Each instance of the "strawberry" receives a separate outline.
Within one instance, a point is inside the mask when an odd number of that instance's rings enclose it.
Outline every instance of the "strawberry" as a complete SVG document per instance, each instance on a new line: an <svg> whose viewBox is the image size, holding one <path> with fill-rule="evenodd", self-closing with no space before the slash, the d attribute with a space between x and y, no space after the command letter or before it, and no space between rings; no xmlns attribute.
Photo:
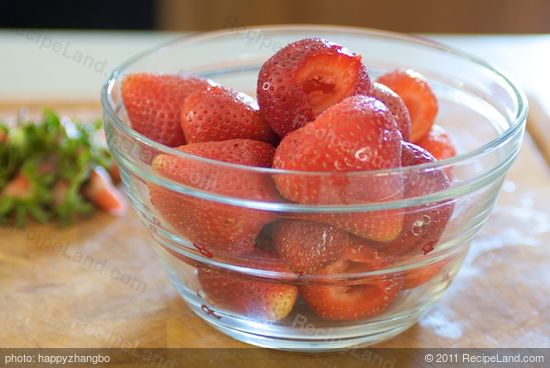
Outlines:
<svg viewBox="0 0 550 368"><path fill-rule="evenodd" d="M385 266L385 262L377 252L363 244L359 243L351 247L347 248L340 259L328 266L318 271L318 275L327 277L327 282L310 285L305 285L300 288L302 296L311 309L322 318L335 321L350 321L364 319L382 313L392 304L401 288L401 278L396 275L372 276L360 278L355 278L351 281L338 281L344 278L347 273L354 274L379 270Z"/></svg>
<svg viewBox="0 0 550 368"><path fill-rule="evenodd" d="M274 155L273 168L298 171L329 172L349 172L393 168L401 166L401 136L392 115L384 104L372 97L362 96L352 96L328 109L314 121L284 137ZM356 183L353 179L342 177L336 174L322 179L317 176L306 176L281 175L275 177L278 189L285 198L300 203L323 204L342 204L347 199L379 200L388 191L383 188L356 187L360 184L369 184L360 181ZM323 185L332 185L324 191ZM393 187L389 193L395 192Z"/></svg>
<svg viewBox="0 0 550 368"><path fill-rule="evenodd" d="M409 289L417 287L427 282L437 276L441 274L441 272L444 267L448 262L448 260L444 260L436 263L421 267L408 270L403 273L403 289Z"/></svg>
<svg viewBox="0 0 550 368"><path fill-rule="evenodd" d="M281 49L263 64L259 74L257 86L257 96L261 114L276 133L283 137L288 133L303 126L308 122L313 120L322 112L330 106L349 96L361 94L369 94L371 87L371 82L360 56L341 46L319 38L310 38L294 42Z"/></svg>
<svg viewBox="0 0 550 368"><path fill-rule="evenodd" d="M129 74L123 79L121 88L123 100L132 128L149 138L159 143L173 147L184 144L185 140L180 123L180 110L185 98L195 91L206 88L211 85L209 81L195 77L185 77L177 75L159 75L143 73Z"/></svg>
<svg viewBox="0 0 550 368"><path fill-rule="evenodd" d="M108 172L102 167L98 165L92 172L88 183L84 186L83 191L86 197L92 201L98 208L114 216L122 216L126 211L126 205L121 193L115 188Z"/></svg>
<svg viewBox="0 0 550 368"><path fill-rule="evenodd" d="M269 142L274 141L274 133L266 122L261 118L256 101L247 95L227 88L217 87L212 87L192 93L184 102L181 111L181 126L187 143L193 143L209 141L219 141L239 138L259 140Z"/></svg>
<svg viewBox="0 0 550 368"><path fill-rule="evenodd" d="M180 151L191 155L185 158L162 154L153 159L152 169L162 176L197 190L205 191L213 194L243 199L267 201L276 201L278 197L272 181L269 177L233 167L225 167L219 163L198 159L192 155L225 162L250 166L269 167L273 156L273 148L269 143L243 139L237 139L218 142L206 142L190 144L176 148ZM255 239L264 224L271 220L271 215L265 211L250 209L203 199L170 191L166 188L150 184L150 194L152 203L164 219L199 248L204 249L232 252L252 251Z"/></svg>
<svg viewBox="0 0 550 368"><path fill-rule="evenodd" d="M403 141L409 141L410 137L411 124L409 112L402 98L385 85L374 82L372 88L371 95L385 104L390 112L392 113L401 133Z"/></svg>
<svg viewBox="0 0 550 368"><path fill-rule="evenodd" d="M399 178L369 174L343 175L334 172L345 173L399 167L401 163L401 136L393 117L385 105L373 97L361 96L352 96L329 108L314 121L284 137L276 151L273 163L274 168L298 171L332 172L326 175L320 174L311 175L289 174L275 176L275 180L280 193L290 201L309 204L353 204L385 201L399 198L402 193L402 184ZM310 219L342 227L355 234L372 240L389 241L396 237L401 229L402 217L399 211L390 210L364 213L327 213L312 215Z"/></svg>
<svg viewBox="0 0 550 368"><path fill-rule="evenodd" d="M209 266L203 266L198 268L198 279L202 289L205 293L208 301L215 307L266 321L277 321L287 316L292 310L298 295L298 290L296 286L286 283L279 283L273 280L264 279L242 273ZM261 270L273 272L289 272L288 268L271 253L257 250L251 254L247 254L243 266L257 270Z"/></svg>
<svg viewBox="0 0 550 368"><path fill-rule="evenodd" d="M441 160L453 157L456 155L456 150L449 135L442 127L438 125L434 125L429 132L427 136L418 141L418 145L426 150L432 154L437 160Z"/></svg>
<svg viewBox="0 0 550 368"><path fill-rule="evenodd" d="M410 141L415 143L427 135L434 123L436 115L438 111L438 103L436 97L425 78L420 74L409 69L399 69L387 73L378 78L378 82L388 87L396 93L402 98L406 105L410 115L411 125L411 130Z"/></svg>
<svg viewBox="0 0 550 368"><path fill-rule="evenodd" d="M310 274L327 265L331 264L339 258L344 250L352 241L349 234L344 231L335 228L331 226L312 222L304 221L283 220L276 223L273 230L272 236L274 245L277 252L293 271L299 274Z"/></svg>
<svg viewBox="0 0 550 368"><path fill-rule="evenodd" d="M306 214L299 217L301 219L323 223L338 227L364 239L370 240L383 243L392 241L399 235L403 222L403 211L398 209L392 210L379 210L371 212L342 212L330 213ZM397 199L402 195L396 194L393 199Z"/></svg>
<svg viewBox="0 0 550 368"><path fill-rule="evenodd" d="M402 231L396 239L391 242L377 245L377 249L385 255L391 256L417 254L422 255L430 252L439 241L452 214L454 206L453 201L441 201L443 202L431 203L407 208L404 218ZM413 198L420 197L446 189L451 185L443 169L431 169L429 170L415 170L408 172L405 181L405 198ZM411 166L434 162L435 158L425 150L411 143L402 142L402 166Z"/></svg>

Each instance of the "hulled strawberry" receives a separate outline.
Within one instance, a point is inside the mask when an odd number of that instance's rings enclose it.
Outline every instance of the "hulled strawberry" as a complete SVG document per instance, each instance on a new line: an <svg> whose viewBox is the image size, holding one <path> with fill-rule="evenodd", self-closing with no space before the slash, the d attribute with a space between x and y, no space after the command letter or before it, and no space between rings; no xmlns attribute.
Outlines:
<svg viewBox="0 0 550 368"><path fill-rule="evenodd" d="M350 235L344 231L328 225L313 222L294 220L283 220L275 223L272 229L272 241L277 252L293 271L299 274L308 274L313 273L319 269L328 265L339 259L346 247L353 243Z"/></svg>
<svg viewBox="0 0 550 368"><path fill-rule="evenodd" d="M316 174L292 174L276 175L275 180L280 193L290 201L308 204L353 204L379 202L399 199L402 194L402 179L386 175L375 175L368 172L370 170L393 168L401 166L401 136L393 117L385 105L373 97L361 96L352 96L329 108L314 121L284 137L275 153L273 164L274 168L297 171L316 172ZM388 241L394 239L401 231L402 215L398 209L369 212L325 213L303 216L310 220L319 221L341 227L359 236L379 241ZM352 175L348 174L361 171Z"/></svg>
<svg viewBox="0 0 550 368"><path fill-rule="evenodd" d="M303 126L308 122L313 120L327 108L349 96L361 94L369 94L371 89L371 82L360 56L341 46L319 38L311 38L294 42L280 50L264 63L260 71L257 86L257 96L261 114L276 133L283 137L288 133Z"/></svg>
<svg viewBox="0 0 550 368"><path fill-rule="evenodd" d="M173 147L185 144L185 141L180 122L180 109L186 97L198 90L206 88L212 84L207 80L195 77L187 77L176 75L159 75L144 73L129 74L123 79L121 90L123 100L132 128L147 137L159 143Z"/></svg>
<svg viewBox="0 0 550 368"><path fill-rule="evenodd" d="M391 242L377 245L377 249L387 256L408 255L413 254L422 255L431 252L439 241L452 214L454 206L453 201L443 201L406 208L402 231L396 239ZM450 183L443 169L432 169L428 170L412 170L405 175L405 198L416 198L431 194L448 188ZM425 150L411 143L403 142L402 157L402 166L408 166L419 165L434 162L435 158Z"/></svg>
<svg viewBox="0 0 550 368"><path fill-rule="evenodd" d="M185 138L188 143L211 141L220 141L239 138L265 141L269 142L274 140L275 135L267 123L260 115L256 101L248 95L223 87L212 87L192 93L184 102L181 111L181 125Z"/></svg>
<svg viewBox="0 0 550 368"><path fill-rule="evenodd" d="M425 137L418 141L417 145L427 150L431 154L438 160L441 160L453 157L457 154L456 149L449 135L445 130L445 129L438 125L434 125L427 135Z"/></svg>
<svg viewBox="0 0 550 368"><path fill-rule="evenodd" d="M298 295L298 290L296 286L286 283L266 278L260 278L242 273L209 266L201 266L198 270L198 279L207 299L213 307L268 321L277 321L287 316L292 310ZM241 266L269 272L277 272L292 273L274 254L264 251L257 250L252 253L246 255L246 262Z"/></svg>
<svg viewBox="0 0 550 368"><path fill-rule="evenodd" d="M431 88L426 80L421 74L409 69L399 69L387 73L378 78L378 82L388 87L396 93L402 98L406 105L410 115L411 125L411 130L410 141L415 143L427 135L434 123L438 110L438 103L436 97Z"/></svg>
<svg viewBox="0 0 550 368"><path fill-rule="evenodd" d="M397 274L361 277L360 274L382 269L386 264L377 252L362 244L358 244L346 249L342 256L335 262L317 272L318 275L327 279L312 285L305 285L300 288L301 295L312 310L322 318L335 321L351 321L365 319L381 313L387 309L395 299L401 287L402 280ZM355 278L345 274L359 274Z"/></svg>
<svg viewBox="0 0 550 368"><path fill-rule="evenodd" d="M403 140L408 141L410 140L411 123L409 113L407 107L401 97L384 85L379 83L373 83L371 95L385 104L394 117L400 131Z"/></svg>
<svg viewBox="0 0 550 368"><path fill-rule="evenodd" d="M207 142L190 144L177 148L182 152L190 155L186 158L163 154L156 157L152 163L153 170L162 176L194 189L234 198L267 201L276 201L278 196L271 179L260 174L232 167L225 167L213 161L199 159L195 156L231 163L261 167L269 167L273 156L273 148L269 143L243 139L236 139L218 142ZM264 224L271 220L271 215L264 211L244 208L179 193L154 185L150 185L150 194L152 203L161 216L179 232L191 241L200 249L207 249L214 254L227 252L231 253L249 251L253 249L255 239Z"/></svg>

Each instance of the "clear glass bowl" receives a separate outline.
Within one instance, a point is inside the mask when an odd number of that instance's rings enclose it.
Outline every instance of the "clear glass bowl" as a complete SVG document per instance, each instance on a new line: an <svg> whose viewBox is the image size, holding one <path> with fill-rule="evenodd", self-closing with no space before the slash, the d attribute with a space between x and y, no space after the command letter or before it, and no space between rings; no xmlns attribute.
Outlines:
<svg viewBox="0 0 550 368"><path fill-rule="evenodd" d="M193 311L212 326L241 341L264 347L305 351L332 350L377 343L400 333L412 325L441 297L460 267L471 241L489 216L505 175L520 149L527 112L526 100L522 92L500 71L485 62L425 39L393 33L353 28L314 26L274 26L257 29L240 29L196 35L180 39L134 57L114 71L103 88L102 97L105 127L110 148L119 164L130 201L154 239L157 253L171 281ZM413 68L426 76L439 99L440 109L436 122L450 133L460 153L457 157L434 163L391 170L348 173L307 173L255 168L209 160L180 152L151 140L130 129L120 92L121 81L125 74L138 72L191 74L206 77L254 96L258 71L263 62L286 43L307 37L322 37L341 44L362 55L372 78L388 70L400 67ZM304 220L334 225L349 230L404 221L402 233L408 233L408 248L351 237L347 249L357 243L366 244L355 256L342 256L326 270L293 273L287 268L273 267L272 250L233 252L260 232L255 247L271 248L276 223ZM332 196L335 183L347 183L336 200L309 204L291 203L280 198L265 200L257 191L273 191L275 181L317 185L321 193ZM186 182L176 182L160 175L152 169L152 162L157 155L175 156L184 165L199 173ZM355 200L358 188L411 179L416 190L373 200ZM217 175L246 182L251 190L237 195L228 192L216 182ZM201 231L214 232L227 243L198 243L196 237ZM449 175L450 183L444 187L434 185L431 178L443 171ZM313 234L306 240L322 247L328 233L324 230ZM339 303L341 319L323 311L333 302ZM368 257L380 257L384 262L370 262ZM377 254L364 251L376 248Z"/></svg>

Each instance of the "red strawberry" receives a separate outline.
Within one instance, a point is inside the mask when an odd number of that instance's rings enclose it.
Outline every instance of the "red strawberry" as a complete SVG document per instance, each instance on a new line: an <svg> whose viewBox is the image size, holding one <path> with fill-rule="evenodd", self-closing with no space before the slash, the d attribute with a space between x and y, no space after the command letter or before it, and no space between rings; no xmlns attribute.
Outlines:
<svg viewBox="0 0 550 368"><path fill-rule="evenodd" d="M318 222L331 225L345 230L353 234L365 239L383 243L392 241L398 236L403 225L403 211L398 208L393 210L379 210L371 212L352 212L307 214L300 216L300 219ZM397 199L402 195L396 194L391 199Z"/></svg>
<svg viewBox="0 0 550 368"><path fill-rule="evenodd" d="M167 178L196 189L230 197L253 200L274 201L278 198L273 183L270 178L263 175L232 167L224 167L221 163L199 160L194 155L220 161L251 166L270 167L274 147L264 142L240 139L217 142L208 142L189 144L178 148L179 151L190 154L189 159L163 154L156 157L152 165L154 171ZM162 217L179 232L202 249L232 252L239 252L252 250L255 239L264 224L271 220L271 215L264 211L244 208L182 194L154 185L150 185L151 201Z"/></svg>
<svg viewBox="0 0 550 368"><path fill-rule="evenodd" d="M385 85L378 83L373 83L371 95L384 103L392 114L399 128L403 140L409 141L410 137L411 124L409 112L402 98Z"/></svg>
<svg viewBox="0 0 550 368"><path fill-rule="evenodd" d="M402 231L396 239L391 242L377 245L377 249L385 255L392 256L410 254L425 254L430 252L439 241L452 214L454 206L453 201L441 201L443 202L431 203L407 208L405 213ZM445 172L441 169L409 171L405 179L405 198L413 198L420 197L446 189L450 184ZM411 143L403 142L402 159L403 166L411 166L434 162L435 158L425 150Z"/></svg>
<svg viewBox="0 0 550 368"><path fill-rule="evenodd" d="M279 51L263 64L259 74L257 88L257 95L261 114L269 124L281 137L313 120L322 112L330 106L341 101L346 97L359 94L369 94L371 87L371 82L360 56L341 46L319 38L311 38L297 41L288 45Z"/></svg>
<svg viewBox="0 0 550 368"><path fill-rule="evenodd" d="M297 287L287 283L282 283L237 272L209 266L203 266L198 269L198 278L201 286L206 295L207 299L214 307L245 315L245 316L268 321L277 321L287 316L292 310L297 298L298 292ZM290 272L287 267L278 260L276 256L271 253L257 250L252 254L247 254L244 266L258 270L262 270L274 272Z"/></svg>
<svg viewBox="0 0 550 368"><path fill-rule="evenodd" d="M440 126L434 125L430 131L427 136L420 140L417 144L432 154L437 160L441 160L453 157L456 155L456 150L448 133Z"/></svg>
<svg viewBox="0 0 550 368"><path fill-rule="evenodd" d="M398 69L385 74L378 78L377 82L387 86L401 97L407 106L410 115L411 123L411 132L410 141L415 143L427 135L434 123L436 115L438 111L438 103L436 97L425 78L420 74L409 69Z"/></svg>
<svg viewBox="0 0 550 368"><path fill-rule="evenodd" d="M273 166L279 169L320 172L331 172L331 174L317 174L313 175L287 174L274 176L279 192L286 198L295 202L311 204L353 204L384 201L398 199L402 193L402 183L400 178L365 173L353 175L337 174L342 173L399 167L401 163L401 137L392 115L383 103L372 97L362 96L352 96L329 108L314 121L284 137L275 154ZM355 234L373 240L388 241L396 237L401 229L402 217L399 211L390 210L364 213L349 213L312 215L310 219L342 227Z"/></svg>
<svg viewBox="0 0 550 368"><path fill-rule="evenodd" d="M122 97L132 128L156 142L173 147L183 145L185 141L180 122L180 110L185 98L195 91L206 88L211 85L209 81L195 77L185 77L177 75L158 75L143 73L127 75L122 82Z"/></svg>
<svg viewBox="0 0 550 368"><path fill-rule="evenodd" d="M339 259L345 248L352 243L351 236L346 232L327 225L312 222L304 221L283 220L276 223L273 230L272 236L274 245L277 252L292 270L300 274L309 274L313 273L319 269L330 264Z"/></svg>
<svg viewBox="0 0 550 368"><path fill-rule="evenodd" d="M346 278L345 274L360 273L378 270L385 266L385 262L375 251L364 245L358 244L347 249L339 260L320 270L318 274L327 277L326 284L305 285L300 288L301 294L308 305L321 317L328 320L343 321L361 320L381 313L387 309L395 299L401 287L401 278L396 275L370 276L365 278L354 278L348 281L338 281Z"/></svg>
<svg viewBox="0 0 550 368"><path fill-rule="evenodd" d="M401 166L401 136L392 115L384 104L372 97L362 96L352 96L328 109L314 121L288 135L282 140L275 153L273 164L274 168L298 171L331 172L349 172L393 168ZM288 199L296 202L318 204L342 204L346 199L355 200L375 200L395 192L395 188L364 188L364 181L355 182L353 179L335 174L331 176L325 175L323 179L316 175L295 176L291 175L280 175L275 177L278 189ZM324 193L323 185L331 185Z"/></svg>
<svg viewBox="0 0 550 368"><path fill-rule="evenodd" d="M417 287L427 282L437 276L441 274L441 272L444 267L448 262L448 260L444 260L439 262L418 268L408 270L403 273L403 289L409 289Z"/></svg>
<svg viewBox="0 0 550 368"><path fill-rule="evenodd" d="M219 141L240 138L272 142L275 136L268 124L261 118L256 101L247 95L227 88L217 87L212 87L207 89L198 91L192 94L185 100L181 112L181 127L188 143L211 141Z"/></svg>

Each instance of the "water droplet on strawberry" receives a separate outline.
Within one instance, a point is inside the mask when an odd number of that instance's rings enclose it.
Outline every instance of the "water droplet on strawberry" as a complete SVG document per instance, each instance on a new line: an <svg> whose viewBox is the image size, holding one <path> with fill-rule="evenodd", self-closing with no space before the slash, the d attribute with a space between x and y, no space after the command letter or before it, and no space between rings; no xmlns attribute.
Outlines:
<svg viewBox="0 0 550 368"><path fill-rule="evenodd" d="M355 159L356 158L361 161L366 161L368 160L370 155L370 151L368 147L364 147L356 151L355 155Z"/></svg>

